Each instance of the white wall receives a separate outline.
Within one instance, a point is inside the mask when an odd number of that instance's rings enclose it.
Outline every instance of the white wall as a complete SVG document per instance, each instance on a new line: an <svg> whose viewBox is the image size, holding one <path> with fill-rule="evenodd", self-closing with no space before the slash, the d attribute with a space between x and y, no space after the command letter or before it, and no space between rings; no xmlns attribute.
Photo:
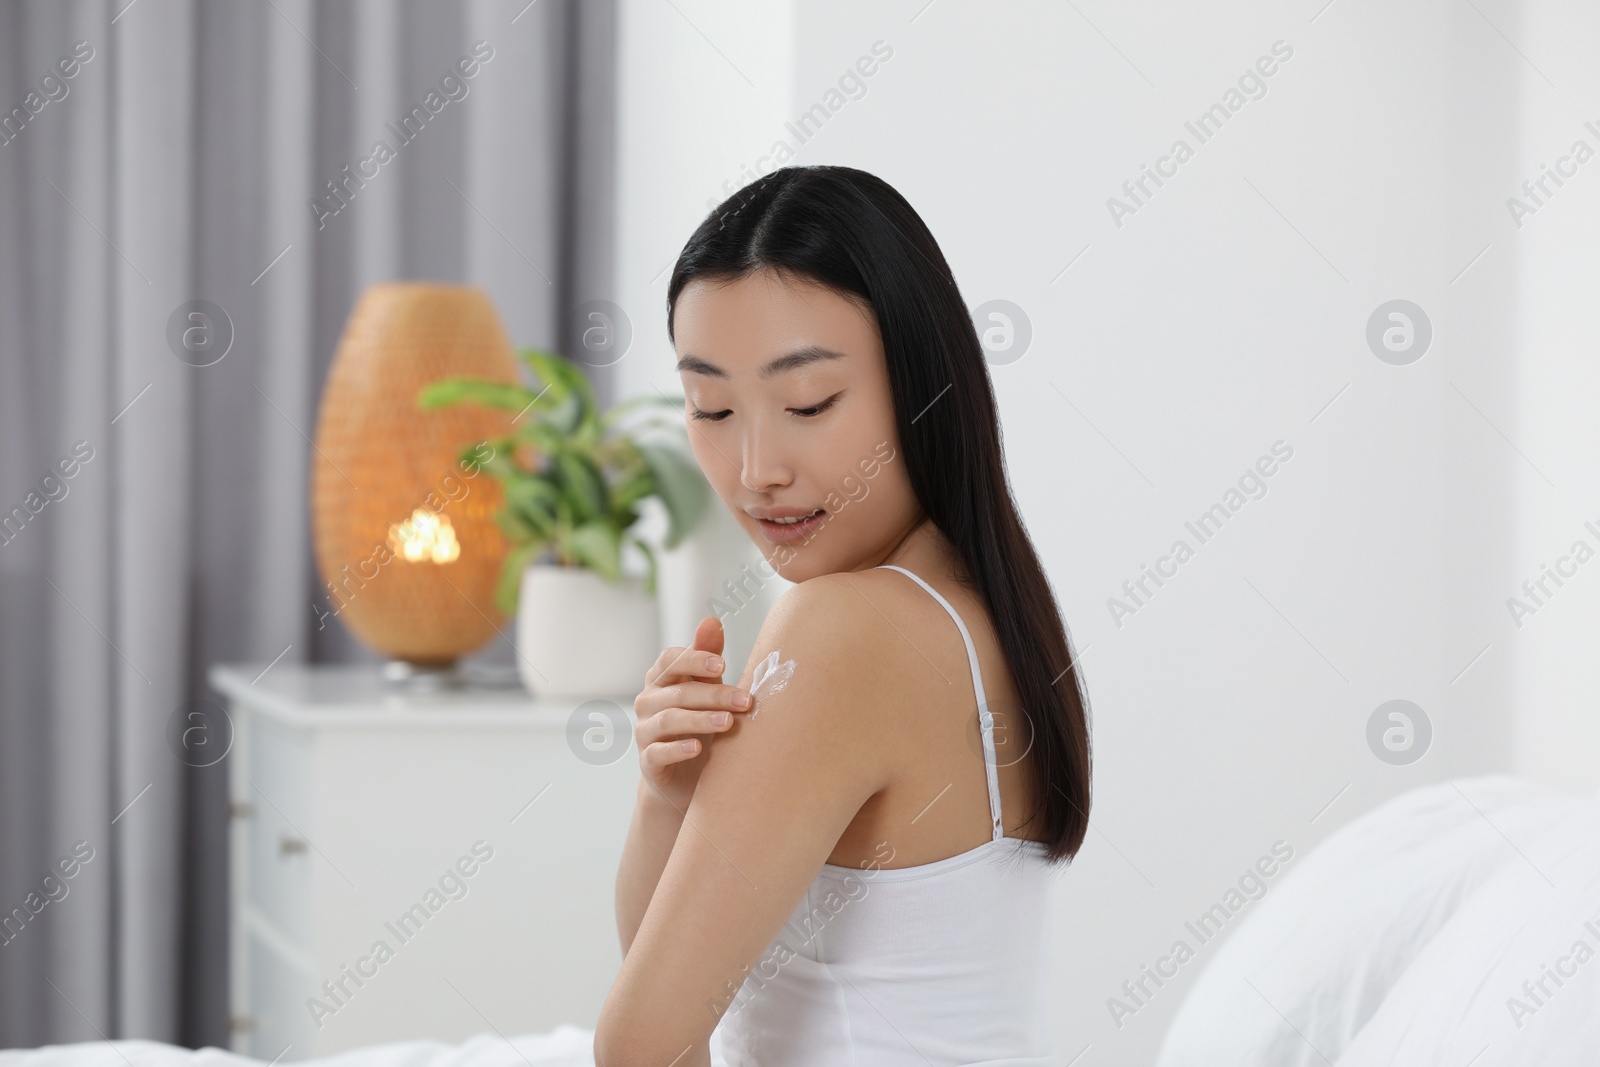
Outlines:
<svg viewBox="0 0 1600 1067"><path fill-rule="evenodd" d="M1515 254L1517 309L1522 325L1515 357L1521 389L1508 432L1528 459L1511 458L1517 534L1504 597L1518 596L1537 610L1515 622L1508 608L1498 620L1498 640L1513 650L1516 770L1573 792L1594 790L1600 779L1600 555L1562 562L1581 539L1591 554L1600 551L1600 418L1595 417L1600 388L1595 339L1600 326L1597 280L1600 276L1600 156L1595 156L1560 186L1545 182L1552 195L1517 227L1506 210L1498 225L1502 246ZM1529 69L1515 169L1516 184L1539 177L1543 167L1554 168L1580 138L1594 154L1600 151L1600 76L1591 58L1600 36L1600 12L1591 4L1569 1L1529 6L1517 37L1521 48L1558 89ZM1534 581L1559 567L1572 577L1546 581L1538 604L1520 592L1523 581Z"/></svg>
<svg viewBox="0 0 1600 1067"><path fill-rule="evenodd" d="M1213 945L1118 1025L1108 1003L1279 839L1301 856L1333 829L1396 792L1446 777L1516 769L1569 789L1596 786L1595 562L1518 634L1505 598L1596 519L1592 364L1577 370L1574 354L1592 349L1596 161L1520 233L1511 226L1504 198L1581 132L1583 100L1593 101L1595 17L1566 2L1524 26L1513 4L1440 2L1162 5L816 1L794 4L624 2L621 261L628 308L639 307L632 381L674 387L661 313L666 268L724 180L751 164L877 40L893 49L860 98L846 101L794 161L856 165L894 183L930 223L971 306L999 297L1025 309L1034 337L1023 359L993 368L1013 484L1079 649L1094 713L1096 784L1092 831L1058 898L1057 1040L1081 1065L1151 1062L1167 1022ZM1188 532L1184 528L1280 440L1294 455L1136 614L1116 622L1107 602ZM1430 350L1406 367L1380 361L1365 341L1368 316L1393 297L1419 303L1434 325ZM1382 762L1367 745L1368 718L1396 697L1418 703L1434 728L1427 755L1405 767ZM1294 55L1203 145L1185 127L1281 39ZM1118 227L1106 203L1180 137L1195 155ZM1513 39L1565 88L1553 91L1506 39Z"/></svg>

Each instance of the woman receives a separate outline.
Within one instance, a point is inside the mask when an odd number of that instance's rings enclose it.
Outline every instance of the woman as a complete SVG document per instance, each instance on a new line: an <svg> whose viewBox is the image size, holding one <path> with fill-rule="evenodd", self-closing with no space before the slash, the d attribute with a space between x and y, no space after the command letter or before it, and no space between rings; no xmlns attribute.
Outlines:
<svg viewBox="0 0 1600 1067"><path fill-rule="evenodd" d="M713 1045L731 1067L1053 1064L1049 1022L1049 881L1082 845L1090 806L1090 752L1083 696L1053 595L1006 486L993 393L975 329L939 247L908 202L878 177L847 167L804 167L776 170L737 193L702 222L678 259L668 290L668 333L677 351L694 453L715 491L791 588L768 615L738 686L724 686L720 621L702 620L693 648L665 650L635 703L643 778L617 884L618 921L625 959L596 1028L597 1067L708 1065ZM746 702L756 673L777 665L787 682Z"/></svg>

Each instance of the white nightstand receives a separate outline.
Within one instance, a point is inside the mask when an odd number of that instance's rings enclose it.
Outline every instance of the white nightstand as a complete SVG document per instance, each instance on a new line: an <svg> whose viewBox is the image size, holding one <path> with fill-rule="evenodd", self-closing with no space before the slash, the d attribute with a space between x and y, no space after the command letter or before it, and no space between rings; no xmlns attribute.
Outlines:
<svg viewBox="0 0 1600 1067"><path fill-rule="evenodd" d="M429 1038L453 1042L493 1028L506 1035L546 1031L564 1022L593 1027L621 960L613 912L614 880L633 807L638 771L632 744L632 694L567 701L534 700L520 689L407 694L385 687L372 667L301 667L279 664L261 676L261 667L214 667L209 680L228 699L231 724L231 972L235 1051L262 1059L290 1061L398 1039Z"/></svg>

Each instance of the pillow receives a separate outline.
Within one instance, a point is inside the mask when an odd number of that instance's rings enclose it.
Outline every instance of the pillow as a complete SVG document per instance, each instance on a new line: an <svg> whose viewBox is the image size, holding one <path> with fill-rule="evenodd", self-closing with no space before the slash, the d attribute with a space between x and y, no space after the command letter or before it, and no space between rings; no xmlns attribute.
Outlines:
<svg viewBox="0 0 1600 1067"><path fill-rule="evenodd" d="M1516 852L1511 843L1526 844L1571 804L1512 776L1496 775L1448 781L1404 792L1337 830L1289 869L1240 925L1231 929L1186 996L1164 1038L1157 1067L1329 1067L1380 1008L1390 988L1462 903Z"/></svg>
<svg viewBox="0 0 1600 1067"><path fill-rule="evenodd" d="M1541 1067L1593 1067L1600 1062L1600 801L1578 802L1567 816L1522 849L1524 855L1506 862L1445 924L1391 990L1379 1010L1338 1061L1338 1067L1379 1067L1390 1064L1450 1063L1489 1067L1535 1063Z"/></svg>

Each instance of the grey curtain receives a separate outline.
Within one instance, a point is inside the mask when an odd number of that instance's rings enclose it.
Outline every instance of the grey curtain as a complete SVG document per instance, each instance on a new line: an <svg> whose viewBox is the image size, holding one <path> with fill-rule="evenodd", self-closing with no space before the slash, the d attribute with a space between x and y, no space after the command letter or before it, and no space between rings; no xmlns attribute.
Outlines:
<svg viewBox="0 0 1600 1067"><path fill-rule="evenodd" d="M0 1046L139 1037L192 1045L227 1045L227 760L203 768L181 763L168 743L174 716L207 693L203 673L215 661L327 661L368 657L340 628L314 626L322 601L309 548L306 472L319 391L346 315L364 285L397 277L478 283L490 291L514 342L576 351L572 308L610 294L613 4L589 0L431 2L270 0L10 0L0 5L0 507L0 615ZM193 299L212 302L232 324L232 344L216 363L179 359L168 337L172 313ZM328 195L381 139L396 151L373 177ZM403 146L392 129L433 91L446 101ZM481 42L474 76L441 82Z"/></svg>

